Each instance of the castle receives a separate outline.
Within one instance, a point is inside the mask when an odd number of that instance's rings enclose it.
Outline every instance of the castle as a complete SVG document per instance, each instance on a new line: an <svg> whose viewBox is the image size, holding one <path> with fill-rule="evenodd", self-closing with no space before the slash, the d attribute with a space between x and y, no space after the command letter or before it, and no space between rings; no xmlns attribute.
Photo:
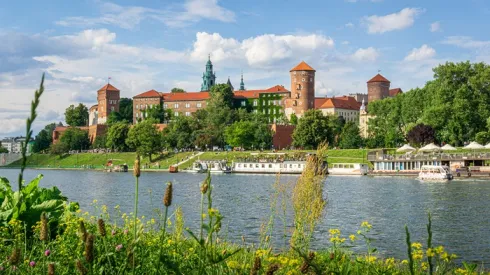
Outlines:
<svg viewBox="0 0 490 275"><path fill-rule="evenodd" d="M368 121L372 118L367 111L367 104L374 101L395 96L402 92L400 88L390 90L390 81L381 75L379 73L367 82L367 94L362 93L352 94L348 96L330 97L315 97L315 76L316 70L303 61L289 71L291 81L289 90L280 84L268 88L251 90L246 90L242 73L239 90L234 90L229 77L227 83L233 89L233 103L235 108L244 108L252 112L265 114L277 135L291 135L294 128L275 124L285 118L290 119L293 114L299 118L303 116L305 112L311 109L318 109L325 115L336 115L343 118L347 122L353 122L359 125L361 136L368 137ZM137 95L133 97L133 124L137 123L146 118L146 110L159 106L171 111L173 116L190 116L198 110L206 107L207 101L210 97L209 91L216 83L216 75L210 58L208 58L202 78L201 88L199 92L184 92L180 93L164 92L159 92L153 89ZM98 135L104 135L107 130L106 122L111 112L119 112L120 90L109 83L97 91L97 104L92 106L89 111L89 125L85 127L79 127L88 131L92 143ZM282 140L277 148L283 148L290 144L291 138L274 136L274 140ZM53 133L53 141L58 140L62 132L68 127L57 127Z"/></svg>

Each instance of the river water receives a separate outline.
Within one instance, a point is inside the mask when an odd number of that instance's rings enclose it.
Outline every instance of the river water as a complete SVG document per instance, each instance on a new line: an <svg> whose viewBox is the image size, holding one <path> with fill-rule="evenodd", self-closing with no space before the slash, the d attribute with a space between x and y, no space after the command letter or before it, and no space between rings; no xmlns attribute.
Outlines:
<svg viewBox="0 0 490 275"><path fill-rule="evenodd" d="M444 245L449 252L457 254L460 260L490 263L490 181L481 179L455 180L448 183L424 183L412 178L394 177L348 177L332 176L325 179L325 195L328 199L325 216L318 226L313 244L316 249L326 248L329 244L328 228L340 228L344 237L356 233L362 221L369 221L372 225L373 246L377 248L381 256L388 257L406 258L406 252L404 226L408 224L412 237L412 241L422 242L425 246L427 235L426 231L427 213L431 211L433 219L433 241L435 245ZM259 238L261 224L269 220L271 198L276 177L272 175L212 175L213 193L213 207L219 209L224 216L222 235L229 241L242 242L242 235L246 243L256 243ZM41 172L44 176L40 186L47 187L55 185L72 201L78 201L84 211L94 212L93 200L97 200L99 205L107 205L110 210L118 204L123 212L129 213L133 210L134 188L134 180L131 173L110 173L90 171L26 170L25 177L28 181ZM206 175L182 173L175 174L161 173L142 173L140 180L140 199L139 214L148 217L156 217L154 209L162 206L162 198L166 181L174 182L174 196L171 211L177 206L182 206L187 227L194 228L198 225L200 198L199 185L204 179ZM275 228L275 243L279 247L285 243L281 237L284 227L281 219L276 219ZM1 169L0 175L16 182L18 170ZM292 209L288 201L286 230L291 231L292 221ZM294 182L298 176L281 176L281 182L285 183ZM365 251L365 246L357 240L356 251Z"/></svg>

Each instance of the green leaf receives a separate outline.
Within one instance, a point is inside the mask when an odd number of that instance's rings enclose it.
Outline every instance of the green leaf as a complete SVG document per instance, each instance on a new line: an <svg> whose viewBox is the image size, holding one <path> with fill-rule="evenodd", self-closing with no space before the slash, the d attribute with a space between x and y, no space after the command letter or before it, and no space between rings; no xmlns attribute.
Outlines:
<svg viewBox="0 0 490 275"><path fill-rule="evenodd" d="M22 191L25 196L29 195L30 194L36 189L37 189L40 181L43 177L43 175L41 174L39 175L31 181L28 185L24 187Z"/></svg>

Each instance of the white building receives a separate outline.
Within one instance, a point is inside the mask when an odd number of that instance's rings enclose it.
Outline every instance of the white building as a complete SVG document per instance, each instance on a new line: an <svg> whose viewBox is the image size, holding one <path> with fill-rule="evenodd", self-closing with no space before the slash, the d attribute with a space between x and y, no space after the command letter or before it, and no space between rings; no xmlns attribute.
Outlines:
<svg viewBox="0 0 490 275"><path fill-rule="evenodd" d="M355 98L350 96L341 96L343 97L321 98L315 98L315 108L321 111L325 116L330 115L335 115L343 117L346 122L353 122L357 124L359 123L359 112L361 104L357 102Z"/></svg>
<svg viewBox="0 0 490 275"><path fill-rule="evenodd" d="M1 142L2 147L6 148L7 149L9 153L21 153L21 148L22 142L25 142L26 138L24 137L12 137L10 138L4 138ZM28 154L31 152L32 146L28 146L27 148L27 152Z"/></svg>

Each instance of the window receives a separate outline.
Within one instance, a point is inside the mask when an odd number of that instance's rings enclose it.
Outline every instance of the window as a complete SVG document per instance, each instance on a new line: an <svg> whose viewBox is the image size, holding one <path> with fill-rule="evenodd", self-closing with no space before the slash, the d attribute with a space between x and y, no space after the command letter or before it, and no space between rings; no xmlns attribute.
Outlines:
<svg viewBox="0 0 490 275"><path fill-rule="evenodd" d="M241 102L241 106L246 106L246 101L244 100L242 101Z"/></svg>
<svg viewBox="0 0 490 275"><path fill-rule="evenodd" d="M202 106L202 104L201 103L197 103L196 106L197 108L201 108Z"/></svg>
<svg viewBox="0 0 490 275"><path fill-rule="evenodd" d="M313 78L310 78L310 82L313 82Z"/></svg>
<svg viewBox="0 0 490 275"><path fill-rule="evenodd" d="M113 106L111 106L111 111L114 111L115 109L115 107Z"/></svg>
<svg viewBox="0 0 490 275"><path fill-rule="evenodd" d="M267 105L266 104L265 100L264 102L263 100L263 106Z"/></svg>
<svg viewBox="0 0 490 275"><path fill-rule="evenodd" d="M186 108L190 108L190 103L186 103L185 106Z"/></svg>
<svg viewBox="0 0 490 275"><path fill-rule="evenodd" d="M187 116L190 116L192 114L189 112L185 112L186 117Z"/></svg>
<svg viewBox="0 0 490 275"><path fill-rule="evenodd" d="M297 84L297 90L301 90L302 88L301 84Z"/></svg>
<svg viewBox="0 0 490 275"><path fill-rule="evenodd" d="M302 82L305 82L305 78L302 78Z"/></svg>
<svg viewBox="0 0 490 275"><path fill-rule="evenodd" d="M177 117L179 116L179 112L174 112L174 116Z"/></svg>
<svg viewBox="0 0 490 275"><path fill-rule="evenodd" d="M258 105L258 101L256 100L254 100L253 105L253 106L257 106Z"/></svg>
<svg viewBox="0 0 490 275"><path fill-rule="evenodd" d="M276 109L274 109L273 112L273 114L276 114Z"/></svg>
<svg viewBox="0 0 490 275"><path fill-rule="evenodd" d="M169 105L165 103L164 106L164 108L167 108L168 106Z"/></svg>
<svg viewBox="0 0 490 275"><path fill-rule="evenodd" d="M148 109L148 104L146 104L145 107L145 109Z"/></svg>
<svg viewBox="0 0 490 275"><path fill-rule="evenodd" d="M139 105L136 105L136 109L139 109Z"/></svg>
<svg viewBox="0 0 490 275"><path fill-rule="evenodd" d="M254 111L254 113L257 113L258 112L256 108Z"/></svg>
<svg viewBox="0 0 490 275"><path fill-rule="evenodd" d="M174 103L174 108L179 108L179 104L177 102L175 105Z"/></svg>
<svg viewBox="0 0 490 275"><path fill-rule="evenodd" d="M137 119L139 117L139 113L136 113L135 116Z"/></svg>

